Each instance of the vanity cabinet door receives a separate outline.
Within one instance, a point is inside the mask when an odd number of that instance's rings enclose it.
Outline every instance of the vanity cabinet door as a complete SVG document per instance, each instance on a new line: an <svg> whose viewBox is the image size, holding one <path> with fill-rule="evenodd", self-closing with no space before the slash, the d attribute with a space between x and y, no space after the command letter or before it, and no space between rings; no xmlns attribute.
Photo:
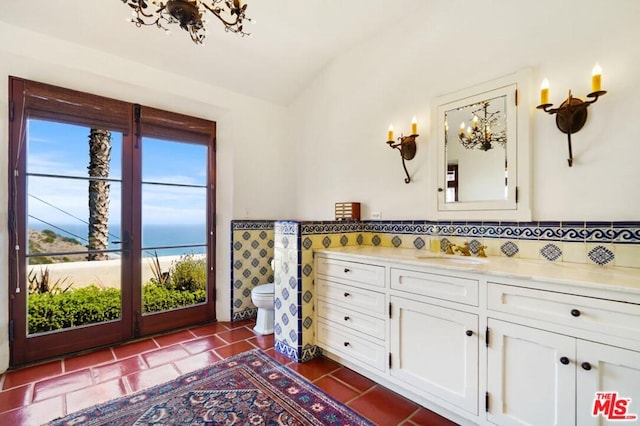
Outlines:
<svg viewBox="0 0 640 426"><path fill-rule="evenodd" d="M500 425L555 425L562 426L575 424L575 393L576 371L575 367L576 339L574 338L507 322L489 319L488 324L490 332L488 351L487 387L489 402L487 418L490 422Z"/></svg>
<svg viewBox="0 0 640 426"><path fill-rule="evenodd" d="M582 426L612 424L607 421L608 412L613 416L612 420L623 420L619 417L636 415L636 422L640 417L640 352L609 346L588 341L578 340L577 345L576 377L577 381L577 424ZM592 416L594 408L594 401L597 392L608 394L616 393L615 398L609 401L618 400L618 406L615 411L607 411L607 402L603 402L597 416ZM622 403L619 401L631 398L629 403ZM619 405L625 405L627 410L623 408Z"/></svg>
<svg viewBox="0 0 640 426"><path fill-rule="evenodd" d="M390 374L403 382L406 388L430 398L437 397L474 414L478 413L478 319L477 315L393 296L391 296L391 359Z"/></svg>

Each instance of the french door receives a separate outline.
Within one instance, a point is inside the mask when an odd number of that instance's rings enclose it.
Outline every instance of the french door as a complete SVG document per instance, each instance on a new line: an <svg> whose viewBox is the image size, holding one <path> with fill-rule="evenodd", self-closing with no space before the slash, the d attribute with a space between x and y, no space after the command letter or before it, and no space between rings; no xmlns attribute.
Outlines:
<svg viewBox="0 0 640 426"><path fill-rule="evenodd" d="M214 266L215 168L215 123L190 117L10 77L10 216L10 298L11 365L16 365L119 342L141 336L215 319L214 300Z"/></svg>

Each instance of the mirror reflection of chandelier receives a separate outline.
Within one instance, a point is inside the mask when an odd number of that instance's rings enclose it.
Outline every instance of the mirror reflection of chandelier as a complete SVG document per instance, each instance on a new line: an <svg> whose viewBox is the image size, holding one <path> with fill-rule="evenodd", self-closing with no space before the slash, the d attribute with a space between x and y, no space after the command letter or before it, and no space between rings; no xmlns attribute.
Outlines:
<svg viewBox="0 0 640 426"><path fill-rule="evenodd" d="M467 126L462 121L459 132L459 139L461 143L465 148L470 149L476 148L485 151L492 149L495 143L501 145L504 149L507 141L506 130L504 127L495 133L492 129L497 129L500 116L500 111L489 112L490 100L486 100L479 103L480 107L472 112L473 118L471 125Z"/></svg>
<svg viewBox="0 0 640 426"><path fill-rule="evenodd" d="M137 27L154 25L168 32L167 24L177 24L190 35L193 42L201 45L206 35L207 16L216 17L225 26L225 31L246 35L250 35L243 30L243 20L252 21L245 17L246 5L242 5L240 0L121 0L131 7L133 16L131 20Z"/></svg>

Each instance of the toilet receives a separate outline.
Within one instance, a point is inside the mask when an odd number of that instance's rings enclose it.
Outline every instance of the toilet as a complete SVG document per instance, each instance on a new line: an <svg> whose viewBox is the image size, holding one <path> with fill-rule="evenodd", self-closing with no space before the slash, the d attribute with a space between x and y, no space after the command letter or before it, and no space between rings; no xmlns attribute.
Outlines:
<svg viewBox="0 0 640 426"><path fill-rule="evenodd" d="M268 284L262 284L253 288L251 292L251 299L253 303L258 309L256 325L253 330L257 333L263 335L273 334L274 330L274 286L273 282Z"/></svg>

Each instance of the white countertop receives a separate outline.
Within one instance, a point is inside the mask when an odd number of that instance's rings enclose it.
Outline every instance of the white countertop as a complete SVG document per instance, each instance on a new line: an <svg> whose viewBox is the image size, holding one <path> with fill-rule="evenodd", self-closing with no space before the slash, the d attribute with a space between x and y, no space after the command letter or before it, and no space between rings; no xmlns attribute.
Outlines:
<svg viewBox="0 0 640 426"><path fill-rule="evenodd" d="M341 248L317 249L313 252L330 255L335 254L345 256L354 261L373 261L382 262L389 261L400 264L435 267L455 271L467 272L549 283L576 286L629 293L640 298L640 269L561 262L554 262L543 260L535 260L501 257L488 257L484 258L456 256L433 253L426 250L391 248L367 246L350 246Z"/></svg>

